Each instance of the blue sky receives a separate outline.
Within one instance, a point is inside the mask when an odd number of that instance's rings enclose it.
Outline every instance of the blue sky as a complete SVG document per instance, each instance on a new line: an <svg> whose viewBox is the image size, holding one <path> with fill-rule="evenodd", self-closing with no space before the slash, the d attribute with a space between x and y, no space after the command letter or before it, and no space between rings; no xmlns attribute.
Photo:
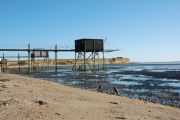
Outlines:
<svg viewBox="0 0 180 120"><path fill-rule="evenodd" d="M121 51L113 53L107 53L105 57L116 57L121 56L130 58L133 61L141 61L139 62L148 61L180 61L180 0L0 0L0 47L3 48L18 48L16 47L26 48L27 44L31 43L33 47L43 48L52 48L57 43L59 48L74 48L74 39L85 38L106 38L105 48L110 49L121 49ZM59 55L66 57L75 56L71 53Z"/></svg>

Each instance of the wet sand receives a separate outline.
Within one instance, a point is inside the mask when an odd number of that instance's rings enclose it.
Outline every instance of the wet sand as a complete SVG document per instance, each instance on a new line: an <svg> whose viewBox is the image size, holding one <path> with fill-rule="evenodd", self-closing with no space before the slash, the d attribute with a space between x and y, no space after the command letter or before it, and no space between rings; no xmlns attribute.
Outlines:
<svg viewBox="0 0 180 120"><path fill-rule="evenodd" d="M156 104L120 97L121 96L110 95L103 93L76 88L66 86L56 83L33 78L24 77L19 75L5 74L0 73L0 120L53 120L99 120L116 120L120 119L133 120L178 120L180 117L180 109L162 105Z"/></svg>
<svg viewBox="0 0 180 120"><path fill-rule="evenodd" d="M180 71L172 71L158 72L153 72L145 70L141 70L143 71L133 71L119 72L122 74L134 74L134 75L138 74L142 75L151 76L157 78L162 78L171 79L175 79L180 80Z"/></svg>

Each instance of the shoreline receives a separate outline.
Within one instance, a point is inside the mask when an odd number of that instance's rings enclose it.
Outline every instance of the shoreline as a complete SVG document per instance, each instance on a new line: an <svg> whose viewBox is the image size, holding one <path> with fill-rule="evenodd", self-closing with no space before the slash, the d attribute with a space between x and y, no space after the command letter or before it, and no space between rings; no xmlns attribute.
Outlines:
<svg viewBox="0 0 180 120"><path fill-rule="evenodd" d="M152 120L157 119L157 120L161 119L166 120L178 120L180 117L180 110L177 108L156 104L151 103L138 100L128 99L130 98L124 98L120 96L110 95L94 91L87 90L78 88L74 88L69 86L65 86L61 84L29 77L17 75L4 73L0 73L0 120L11 119L16 119L20 120L27 119L39 119L47 120L51 119L56 120L62 119L67 120L74 120L78 119L93 120L91 119L100 120L106 120L113 119L111 120L121 119L125 119L129 120L131 119L135 120L142 119Z"/></svg>
<svg viewBox="0 0 180 120"><path fill-rule="evenodd" d="M107 78L102 78L103 79L106 79L104 83L100 78L97 77L98 80L99 78L100 80L95 81L92 80L96 78L92 78L90 77L92 76L87 77L87 76L83 78L83 76L75 78L74 78L73 74L66 74L66 72L62 73L62 79L61 76L56 76L52 75L56 73L52 72L48 72L44 71L32 73L33 78L38 78L51 81L51 80L61 84L70 86L75 87L87 89L94 89L96 90L100 85L102 90L102 91L106 93L110 93L113 91L112 87L116 87L119 91L119 96L124 96L133 99L138 99L143 101L147 101L164 105L180 108L179 99L179 94L180 96L179 89L179 81L175 81L170 79L168 79L168 77L173 78L178 78L180 72L179 71L175 71L157 72L141 70L141 71L125 71L120 72L120 71L109 73L110 78L112 77L121 75L122 78L124 74L125 75L132 75L138 78L139 80L138 76L140 77L144 75L148 77L141 78L144 79L148 79L144 81L139 81L135 79L131 78L132 80L127 79L120 81L116 81L121 83L122 84L115 83ZM70 68L66 68L60 67L65 70ZM125 84L131 84L133 85L129 86ZM25 72L24 75L28 75ZM170 86L171 84L175 86ZM156 79L157 80L152 80L152 79ZM11 73L15 73L17 72L13 72ZM85 81L82 79L86 79ZM177 83L177 85L174 84ZM169 86L167 85L170 84Z"/></svg>

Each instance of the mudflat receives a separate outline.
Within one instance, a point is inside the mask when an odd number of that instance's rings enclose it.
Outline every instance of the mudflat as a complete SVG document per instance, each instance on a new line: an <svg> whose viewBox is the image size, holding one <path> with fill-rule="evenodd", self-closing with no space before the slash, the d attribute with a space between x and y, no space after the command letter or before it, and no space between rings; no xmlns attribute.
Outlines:
<svg viewBox="0 0 180 120"><path fill-rule="evenodd" d="M135 100L118 96L105 94L99 92L65 86L58 83L27 77L11 74L0 73L0 120L119 120L123 119L130 120L179 120L180 116L180 109L162 105L158 104L155 104L138 100Z"/></svg>

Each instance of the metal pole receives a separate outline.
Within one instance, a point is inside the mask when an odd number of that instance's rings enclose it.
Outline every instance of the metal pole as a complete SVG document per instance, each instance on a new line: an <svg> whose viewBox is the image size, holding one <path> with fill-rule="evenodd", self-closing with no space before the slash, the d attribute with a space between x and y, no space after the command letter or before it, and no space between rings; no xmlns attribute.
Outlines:
<svg viewBox="0 0 180 120"><path fill-rule="evenodd" d="M28 45L28 74L31 74L31 53L30 55L31 51L31 47L29 43Z"/></svg>

